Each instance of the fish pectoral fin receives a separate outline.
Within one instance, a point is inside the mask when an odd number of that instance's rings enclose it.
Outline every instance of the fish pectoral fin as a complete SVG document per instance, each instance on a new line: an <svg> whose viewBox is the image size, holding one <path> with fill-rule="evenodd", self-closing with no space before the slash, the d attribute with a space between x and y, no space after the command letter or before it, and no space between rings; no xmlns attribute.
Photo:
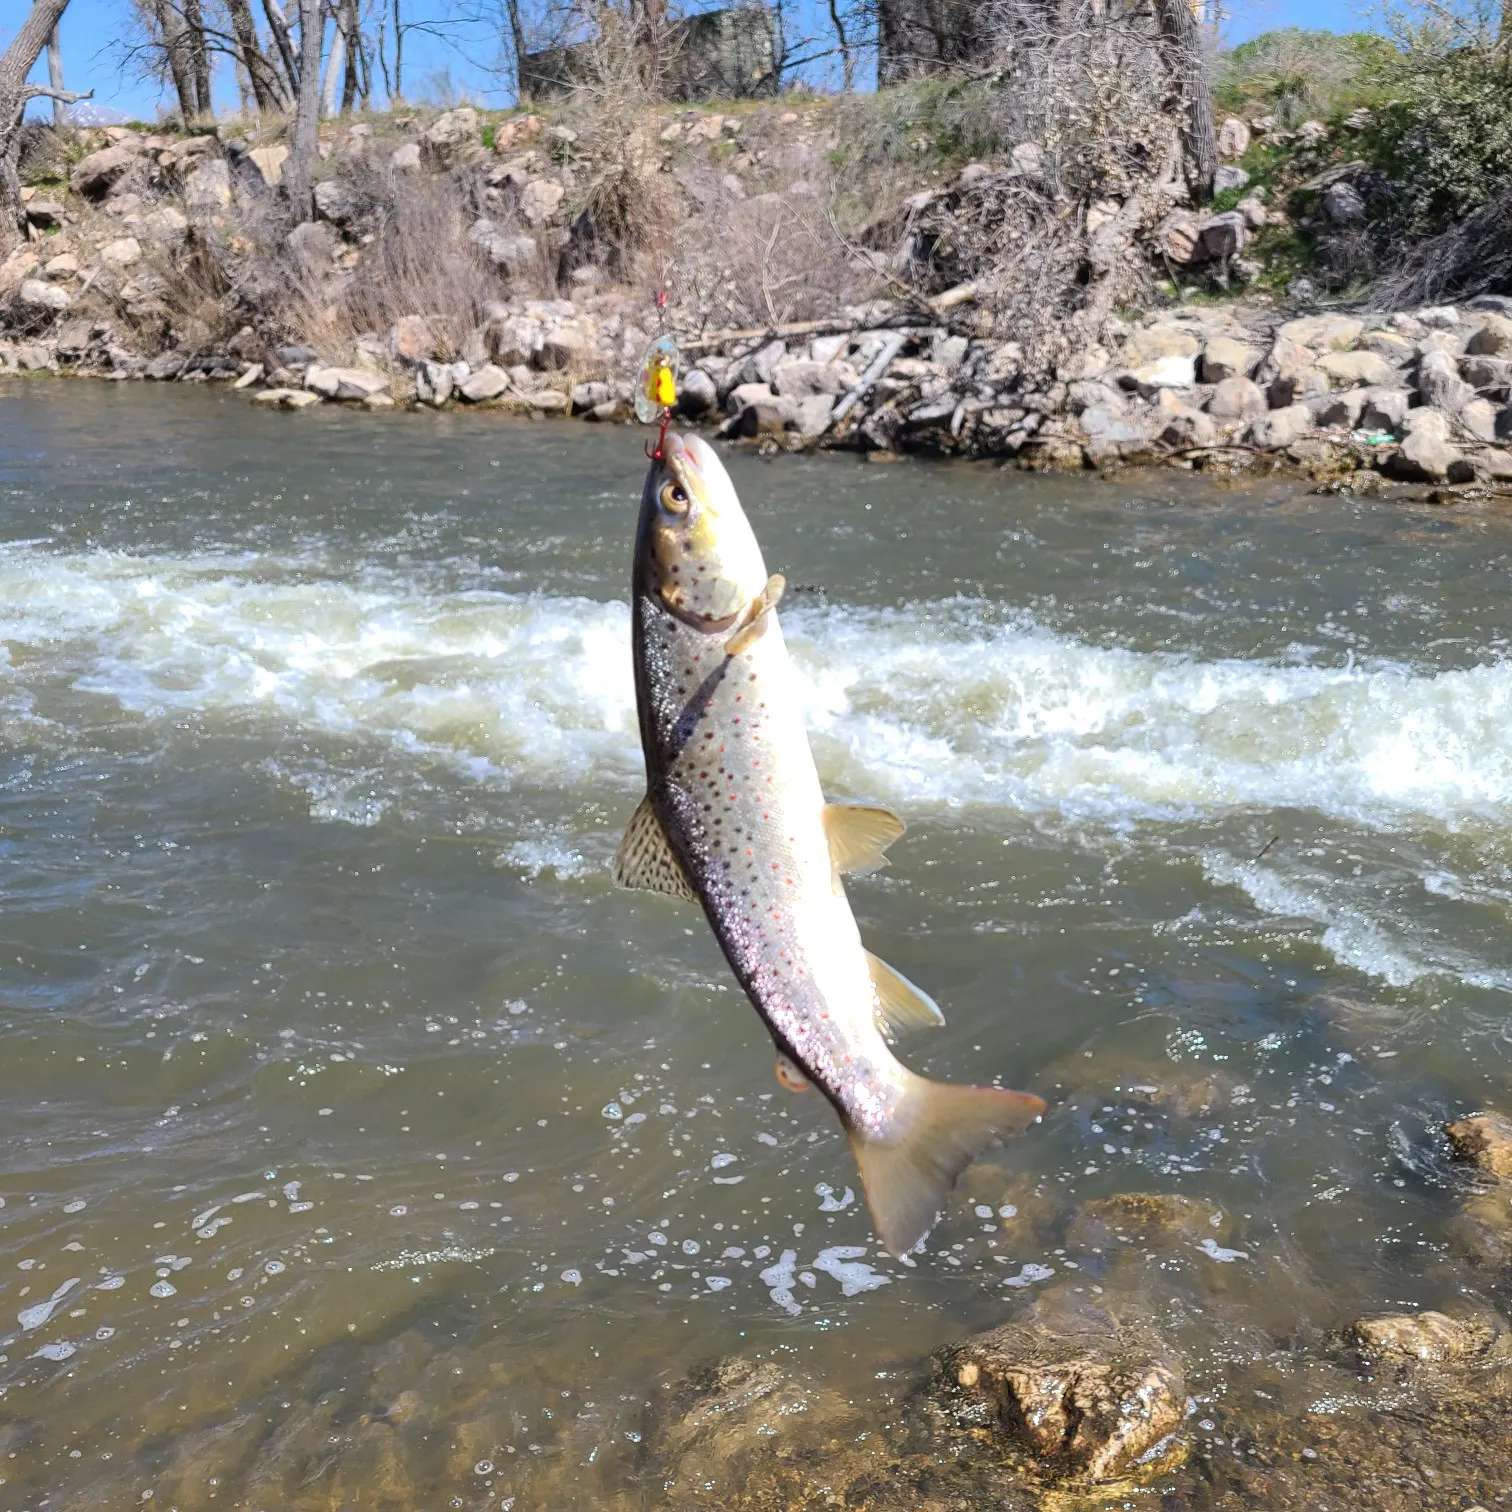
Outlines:
<svg viewBox="0 0 1512 1512"><path fill-rule="evenodd" d="M883 1139L866 1138L858 1129L847 1130L878 1234L889 1252L900 1257L918 1247L932 1228L958 1177L980 1152L1029 1127L1044 1113L1045 1103L1034 1095L1002 1089L944 1083L910 1075L907 1090L895 1113L892 1127Z"/></svg>
<svg viewBox="0 0 1512 1512"><path fill-rule="evenodd" d="M885 852L905 831L904 821L883 807L830 802L821 813L835 874L863 874L886 864Z"/></svg>
<svg viewBox="0 0 1512 1512"><path fill-rule="evenodd" d="M876 1017L879 1028L890 1038L908 1029L941 1027L945 1021L943 1013L934 999L869 950L866 955L876 994Z"/></svg>
<svg viewBox="0 0 1512 1512"><path fill-rule="evenodd" d="M650 805L649 798L643 798L632 816L615 856L612 871L614 882L624 888L650 891L696 902L697 896L672 850L660 823Z"/></svg>
<svg viewBox="0 0 1512 1512"><path fill-rule="evenodd" d="M747 650L758 641L765 632L770 612L776 607L785 590L785 578L780 574L772 574L763 589L747 606L740 624L725 645L725 655L733 657Z"/></svg>
<svg viewBox="0 0 1512 1512"><path fill-rule="evenodd" d="M800 1093L808 1091L811 1084L790 1057L778 1051L775 1065L776 1077L780 1085L789 1092Z"/></svg>

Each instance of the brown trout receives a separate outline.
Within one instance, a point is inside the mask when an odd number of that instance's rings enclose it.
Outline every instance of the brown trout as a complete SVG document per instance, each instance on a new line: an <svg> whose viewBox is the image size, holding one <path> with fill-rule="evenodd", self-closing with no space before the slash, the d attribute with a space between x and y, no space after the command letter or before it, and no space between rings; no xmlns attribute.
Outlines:
<svg viewBox="0 0 1512 1512"><path fill-rule="evenodd" d="M877 866L905 826L886 809L825 802L800 712L796 684L776 612L784 579L771 575L728 475L709 444L668 434L645 482L633 566L633 656L648 791L631 820L615 861L615 881L699 902L734 973L774 1038L779 1081L793 1091L815 1083L833 1105L850 1140L877 1231L892 1254L913 1250L931 1229L957 1177L979 1152L1037 1121L1046 1105L1033 1094L931 1081L905 1068L890 1051L886 1035L902 1027L943 1021L933 1000L864 949L840 875Z"/></svg>

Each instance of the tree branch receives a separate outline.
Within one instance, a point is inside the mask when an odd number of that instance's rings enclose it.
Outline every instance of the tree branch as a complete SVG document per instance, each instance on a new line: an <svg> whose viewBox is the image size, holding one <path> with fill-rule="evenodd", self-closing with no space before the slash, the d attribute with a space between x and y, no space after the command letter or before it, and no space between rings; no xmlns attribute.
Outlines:
<svg viewBox="0 0 1512 1512"><path fill-rule="evenodd" d="M21 87L20 100L24 104L35 98L50 98L64 104L71 104L90 99L95 95L93 89L83 94L41 85L28 84Z"/></svg>

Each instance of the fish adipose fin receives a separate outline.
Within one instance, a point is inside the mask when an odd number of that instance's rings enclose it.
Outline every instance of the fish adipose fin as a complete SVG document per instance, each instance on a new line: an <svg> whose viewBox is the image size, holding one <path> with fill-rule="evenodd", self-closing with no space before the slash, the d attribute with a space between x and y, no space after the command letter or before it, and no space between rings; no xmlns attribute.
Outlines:
<svg viewBox="0 0 1512 1512"><path fill-rule="evenodd" d="M870 952L865 952L877 997L876 1016L879 1028L890 1038L907 1029L938 1027L945 1023L944 1015L935 1000L886 963Z"/></svg>
<svg viewBox="0 0 1512 1512"><path fill-rule="evenodd" d="M772 574L762 591L749 604L743 616L743 626L737 629L725 646L725 655L733 657L747 650L758 641L765 632L770 611L776 607L785 589L785 578L780 574Z"/></svg>
<svg viewBox="0 0 1512 1512"><path fill-rule="evenodd" d="M900 818L885 808L858 804L830 803L822 810L822 819L827 837L832 864L836 875L864 873L886 865L886 849L904 833L906 827Z"/></svg>
<svg viewBox="0 0 1512 1512"><path fill-rule="evenodd" d="M943 1083L912 1075L886 1142L867 1138L856 1129L847 1131L878 1234L889 1252L899 1257L917 1248L933 1226L958 1177L981 1151L1023 1131L1043 1114L1046 1105L1038 1096L1010 1090Z"/></svg>
<svg viewBox="0 0 1512 1512"><path fill-rule="evenodd" d="M612 874L616 884L625 888L651 891L695 902L696 894L671 849L664 832L647 798L643 798L631 818L614 859Z"/></svg>

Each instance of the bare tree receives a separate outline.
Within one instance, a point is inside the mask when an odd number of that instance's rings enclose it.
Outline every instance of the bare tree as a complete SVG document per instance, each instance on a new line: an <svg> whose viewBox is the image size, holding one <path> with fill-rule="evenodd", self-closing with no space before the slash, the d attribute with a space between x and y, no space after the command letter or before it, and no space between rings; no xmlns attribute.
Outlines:
<svg viewBox="0 0 1512 1512"><path fill-rule="evenodd" d="M855 73L855 58L852 44L848 36L846 24L841 12L839 0L829 0L829 13L842 63L843 89L846 94L853 92Z"/></svg>
<svg viewBox="0 0 1512 1512"><path fill-rule="evenodd" d="M210 60L201 0L179 0L179 13L182 23L187 68L193 91L195 119L206 120L213 118ZM169 5L174 0L166 0Z"/></svg>
<svg viewBox="0 0 1512 1512"><path fill-rule="evenodd" d="M55 129L61 130L67 125L67 107L64 101L65 85L59 28L55 26L48 39L47 46L49 83L53 91L53 116Z"/></svg>
<svg viewBox="0 0 1512 1512"><path fill-rule="evenodd" d="M225 0L233 31L235 55L240 66L245 72L258 111L278 111L286 105L290 96L286 91L277 69L263 50L249 0Z"/></svg>
<svg viewBox="0 0 1512 1512"><path fill-rule="evenodd" d="M34 0L31 11L0 58L0 252L7 251L23 231L17 158L20 127L26 105L33 98L50 97L67 105L88 96L68 93L56 87L27 84L27 77L54 33L69 0Z"/></svg>
<svg viewBox="0 0 1512 1512"><path fill-rule="evenodd" d="M318 147L318 130L322 85L321 68L324 34L324 8L321 0L298 0L300 35L299 70L295 128L289 158L284 170L283 183L290 207L297 221L309 219L313 213L312 182Z"/></svg>

